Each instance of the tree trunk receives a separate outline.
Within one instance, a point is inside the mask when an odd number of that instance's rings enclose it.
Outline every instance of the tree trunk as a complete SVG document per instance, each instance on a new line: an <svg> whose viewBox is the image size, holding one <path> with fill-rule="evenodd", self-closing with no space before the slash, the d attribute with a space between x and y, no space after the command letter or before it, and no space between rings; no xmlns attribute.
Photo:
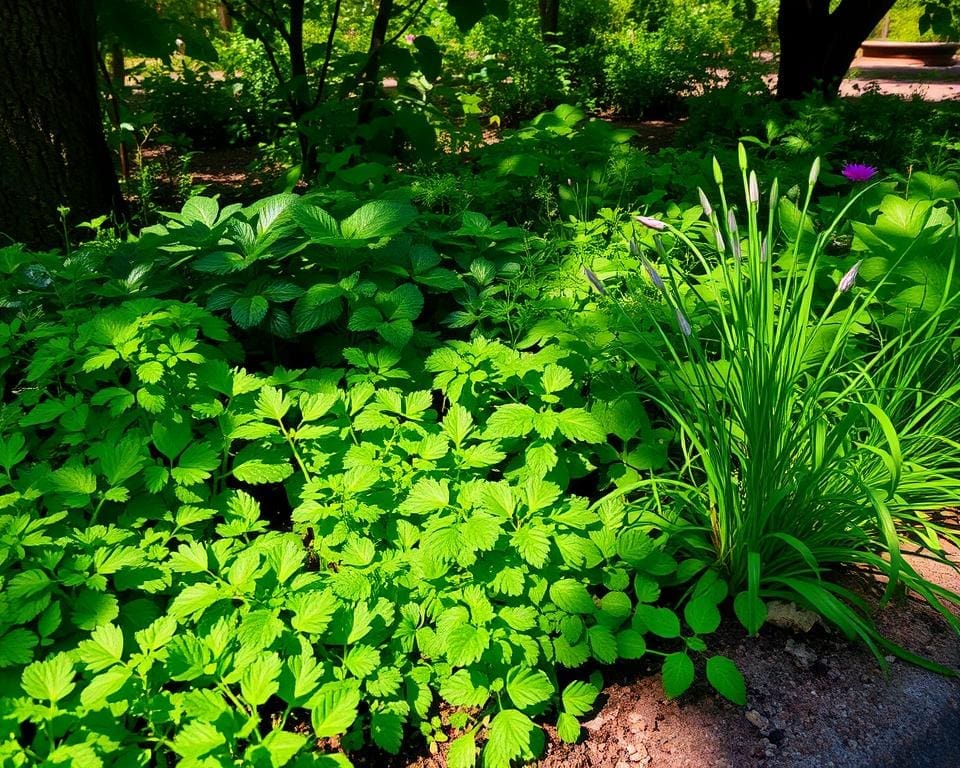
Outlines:
<svg viewBox="0 0 960 768"><path fill-rule="evenodd" d="M358 125L364 125L369 123L373 116L379 84L380 58L381 50L386 41L389 22L393 11L394 0L380 0L372 29L367 62L362 75L360 102L358 110Z"/></svg>
<svg viewBox="0 0 960 768"><path fill-rule="evenodd" d="M896 0L842 0L834 11L830 13L830 0L780 0L778 16L778 30L780 41L780 58L776 96L780 99L798 99L811 92L818 92L829 98L836 96L841 82L852 62L861 43L892 7Z"/></svg>
<svg viewBox="0 0 960 768"><path fill-rule="evenodd" d="M222 2L218 2L217 9L218 22L221 30L228 32L232 30L232 20L226 3Z"/></svg>
<svg viewBox="0 0 960 768"><path fill-rule="evenodd" d="M545 41L552 41L558 33L560 0L538 0L539 13L541 33Z"/></svg>
<svg viewBox="0 0 960 768"><path fill-rule="evenodd" d="M3 0L0 4L0 27L3 31L3 43L0 47L0 235L38 247L53 246L61 243L58 206L70 207L70 222L86 220L102 214L122 211L122 200L102 128L96 81L97 55L93 0Z"/></svg>

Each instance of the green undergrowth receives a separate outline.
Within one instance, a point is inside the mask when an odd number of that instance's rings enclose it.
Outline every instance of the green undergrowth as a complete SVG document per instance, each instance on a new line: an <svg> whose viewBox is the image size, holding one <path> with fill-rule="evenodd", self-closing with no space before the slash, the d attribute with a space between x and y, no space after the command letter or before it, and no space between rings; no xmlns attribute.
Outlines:
<svg viewBox="0 0 960 768"><path fill-rule="evenodd" d="M487 157L474 184L538 183L519 149L533 147L547 212L537 232L502 220L513 196L484 205L434 176L361 194L329 188L306 196L276 195L244 208L197 196L134 239L101 238L59 253L2 248L0 467L0 765L349 766L351 757L442 744L451 767L508 766L540 755L549 723L563 741L576 741L602 687L601 668L619 660L656 659L668 697L681 696L699 675L735 705L746 702L746 684L733 662L709 648L729 604L750 632L761 628L767 599L788 597L876 644L870 608L831 584L844 561L877 566L908 539L939 557L949 532L927 515L956 497L955 336L956 182L917 172L907 186L887 179L854 196L835 185L814 203L785 193L762 215L748 191L749 228L742 245L734 224L658 187L633 197L619 158L627 138L604 127L576 128L584 116L560 108ZM775 425L787 424L806 400L817 404L800 452L780 443L761 479L745 471L755 451L745 397L751 380L737 349L765 350L746 318L763 284L763 321L786 312L785 338L802 363L755 386L785 397ZM840 544L816 538L837 504L846 511L863 500L832 484L815 500L795 488L839 468L847 479L860 471L864 497L890 511L877 528L848 513ZM955 597L928 586L894 557L885 572L937 604ZM590 175L565 178L567 142L596 152ZM786 520L798 508L812 530L749 527L757 520ZM750 290L731 292L730 275L758 267L762 247L768 273L747 271ZM921 356L891 342L914 333ZM860 283L836 289L856 263ZM851 399L837 388L855 384L865 393Z"/></svg>

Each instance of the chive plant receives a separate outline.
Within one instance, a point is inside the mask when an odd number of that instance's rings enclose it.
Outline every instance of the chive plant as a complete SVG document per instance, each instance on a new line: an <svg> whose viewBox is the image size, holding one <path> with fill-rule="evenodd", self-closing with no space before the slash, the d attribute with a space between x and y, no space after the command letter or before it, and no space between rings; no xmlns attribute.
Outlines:
<svg viewBox="0 0 960 768"><path fill-rule="evenodd" d="M860 261L843 274L827 299L818 287L830 266L824 250L863 190L854 195L832 223L814 238L781 239L776 225L780 203L776 179L771 186L767 210L741 144L739 155L745 202L743 230L725 193L720 165L713 161L721 206L716 210L701 189L709 250L667 222L641 215L635 221L652 232L658 262L642 261L674 323L653 322L668 357L659 373L649 373L653 398L679 429L683 456L671 475L655 475L640 482L650 518L682 548L724 570L736 595L733 608L748 631L755 633L766 619L765 598L788 599L815 610L851 638L862 639L881 662L888 651L925 666L945 670L898 647L876 631L867 602L833 578L842 566L862 566L882 574L889 580L881 604L899 589L909 588L930 602L959 633L960 621L946 606L960 597L925 580L903 556L904 547L919 548L943 560L942 537L957 539L931 512L957 504L960 497L960 369L955 365L956 332L960 323L956 278L957 222L952 222L953 255L938 304L887 338L870 316L897 262L869 288L857 286ZM819 171L819 159L811 167L798 233L804 232ZM613 298L614 305L639 330L635 312ZM661 238L669 235L675 244L669 253ZM640 341L646 358L654 345ZM638 360L638 350L624 350Z"/></svg>

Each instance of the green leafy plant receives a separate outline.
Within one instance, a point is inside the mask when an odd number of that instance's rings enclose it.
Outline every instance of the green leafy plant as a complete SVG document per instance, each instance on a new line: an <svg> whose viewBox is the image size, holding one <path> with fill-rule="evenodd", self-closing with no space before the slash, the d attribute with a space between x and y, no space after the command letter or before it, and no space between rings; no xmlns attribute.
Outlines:
<svg viewBox="0 0 960 768"><path fill-rule="evenodd" d="M866 602L831 577L837 568L859 563L889 578L883 602L904 587L928 600L958 632L960 625L947 605L960 597L923 579L902 555L902 547L916 544L943 559L940 537L957 538L929 513L956 502L957 379L955 362L957 223L947 209L887 196L882 206L918 238L896 237L890 222L875 227L886 232L886 254L838 263L824 253L842 219L865 191L853 196L832 224L816 233L807 214L820 164L814 163L802 209L781 198L773 183L767 222L763 226L757 175L747 175L746 154L741 145L740 160L745 200L745 231L738 230L736 211L723 194L721 167L715 165L722 206L715 210L704 195L701 206L708 220L699 243L667 222L638 216L661 265L644 259L644 268L659 292L668 320L655 322L669 359L649 380L655 401L679 427L685 452L674 473L655 473L637 485L656 492L637 503L670 531L677 546L721 567L735 592L734 609L747 630L755 633L766 619L765 598L789 599L814 610L851 637L864 641L883 665L885 651L948 673L884 638L874 628ZM936 278L914 291L911 311L884 326L879 299L928 232L947 233L949 245ZM842 275L823 296L824 273ZM869 280L869 288L856 289L856 280Z"/></svg>

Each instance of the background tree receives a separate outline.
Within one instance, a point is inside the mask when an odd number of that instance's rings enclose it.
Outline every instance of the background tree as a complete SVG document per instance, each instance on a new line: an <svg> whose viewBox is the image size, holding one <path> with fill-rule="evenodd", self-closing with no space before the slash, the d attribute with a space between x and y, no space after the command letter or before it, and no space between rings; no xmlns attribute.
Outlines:
<svg viewBox="0 0 960 768"><path fill-rule="evenodd" d="M111 211L120 214L123 202L102 128L97 90L95 13L92 0L4 0L0 5L0 27L3 31L3 44L0 48L0 235L37 246L50 246L60 241L58 206L70 207L72 221L88 219Z"/></svg>
<svg viewBox="0 0 960 768"><path fill-rule="evenodd" d="M828 0L780 0L778 18L780 53L777 87L777 97L781 99L797 99L810 92L819 92L830 98L837 94L842 80L852 63L861 44L895 4L895 0L841 0L837 5ZM921 30L945 31L949 28L957 0L926 0L924 13L920 20Z"/></svg>

